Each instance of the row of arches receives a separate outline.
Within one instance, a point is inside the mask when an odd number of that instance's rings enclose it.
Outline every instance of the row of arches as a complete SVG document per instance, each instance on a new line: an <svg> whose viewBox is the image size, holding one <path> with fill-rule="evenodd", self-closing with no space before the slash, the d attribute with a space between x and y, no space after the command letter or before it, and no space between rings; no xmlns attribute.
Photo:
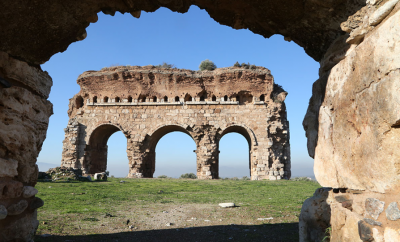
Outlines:
<svg viewBox="0 0 400 242"><path fill-rule="evenodd" d="M253 100L253 95L249 94L244 94L240 95L240 94L230 96L226 95L218 99L215 95L212 95L210 99L205 95L195 98L190 95L191 94L186 94L184 98L177 96L171 99L167 95L160 99L156 96L150 96L140 95L137 100L133 100L132 96L128 96L127 100L124 100L117 96L112 99L107 96L103 97L100 103L119 103L124 102L131 103L135 101L140 103L151 102L172 102L170 101L177 102L189 102L198 101L202 102L209 101L214 101L212 102L220 101L224 102L233 101L239 102L241 104L250 103L254 101L258 101L265 102L265 95L263 94L258 97L258 99ZM84 106L84 101L82 97L78 96L75 100L75 105L78 109ZM95 95L91 100L93 104L99 103L99 98Z"/></svg>
<svg viewBox="0 0 400 242"><path fill-rule="evenodd" d="M107 169L107 161L108 147L107 143L112 134L122 130L118 127L110 124L106 124L98 127L92 132L89 138L89 147L87 155L84 160L90 160L90 164L87 170L89 174L91 173L102 172ZM197 161L199 158L199 153L202 148L199 144L199 140L197 140L191 131L177 125L168 125L157 129L146 142L146 146L144 149L147 157L143 162L143 169L146 170L144 177L151 178L155 172L156 164L156 148L160 140L169 133L177 132L186 134L193 140L197 147L194 151L197 156ZM252 143L252 138L247 129L241 126L230 126L218 135L216 142L217 146L216 151L216 163L214 164L213 177L218 179L219 175L219 145L220 141L226 134L235 133L245 138L247 145L247 158L242 165L242 167L246 162L249 168L247 175L250 173L251 176L250 164ZM89 164L82 164L84 167ZM196 167L200 167L198 163ZM195 167L195 164L190 164ZM216 165L216 171L214 170ZM174 164L178 166L180 165ZM199 168L198 173L199 175Z"/></svg>

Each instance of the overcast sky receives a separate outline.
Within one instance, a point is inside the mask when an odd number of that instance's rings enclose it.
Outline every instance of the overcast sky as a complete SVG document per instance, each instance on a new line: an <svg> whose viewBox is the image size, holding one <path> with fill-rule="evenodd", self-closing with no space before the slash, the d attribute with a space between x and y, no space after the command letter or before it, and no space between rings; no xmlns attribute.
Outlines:
<svg viewBox="0 0 400 242"><path fill-rule="evenodd" d="M210 59L219 67L232 66L236 61L250 63L270 69L276 83L281 85L289 94L286 101L291 137L292 176L313 176L313 161L307 154L305 133L302 126L302 121L307 109L313 83L318 77L319 64L306 55L303 49L294 43L284 41L282 36L276 35L266 39L247 30L237 30L221 25L210 18L206 11L192 5L188 13L181 14L162 8L153 13L142 12L140 19L133 18L129 13L124 15L117 13L114 17L98 13L99 21L87 28L88 35L85 40L71 44L65 52L54 55L49 61L42 65L42 69L49 72L54 82L50 98L54 106L54 113L50 120L48 133L38 160L38 164L41 171L60 165L64 130L68 121L68 100L80 90L75 80L83 71L96 70L113 65L156 65L165 62L173 64L179 68L197 70L201 60ZM191 172L196 173L195 142L185 133L174 132L162 137L156 148L156 167L155 176L164 175L178 178L181 174ZM223 137L220 144L220 177L235 177L249 176L248 146L244 137L233 133ZM124 177L128 172L128 160L126 156L126 139L121 132L116 132L109 140L108 169L113 176Z"/></svg>

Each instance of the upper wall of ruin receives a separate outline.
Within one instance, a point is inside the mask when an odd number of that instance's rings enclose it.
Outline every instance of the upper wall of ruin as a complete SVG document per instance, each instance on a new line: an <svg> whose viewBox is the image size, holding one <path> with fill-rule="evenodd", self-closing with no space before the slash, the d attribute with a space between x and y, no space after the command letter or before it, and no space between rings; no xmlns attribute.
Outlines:
<svg viewBox="0 0 400 242"><path fill-rule="evenodd" d="M192 101L221 101L225 102L232 101L242 104L252 103L254 101L260 101L269 100L273 92L277 96L282 93L280 97L282 102L286 96L286 92L275 85L275 93L274 90L274 80L269 69L262 67L255 67L255 69L246 69L238 67L219 68L213 71L195 71L179 69L159 68L150 65L145 67L133 66L124 66L105 68L99 71L89 71L85 72L79 76L77 82L81 87L81 91L72 99L69 112L70 116L78 108L82 105L95 103L99 104L126 103L164 102L166 103Z"/></svg>
<svg viewBox="0 0 400 242"><path fill-rule="evenodd" d="M213 19L222 24L238 29L248 29L267 38L275 34L280 34L302 46L308 55L319 61L334 40L343 33L339 25L365 5L365 0L304 0L258 1L250 3L245 0L223 0L219 1L205 0L160 0L156 1L148 0L74 0L70 1L56 0L38 0L21 3L17 1L1 1L0 6L0 28L2 32L2 40L0 44L0 49L15 57L36 65L44 63L55 53L65 51L71 43L86 38L86 29L90 23L95 23L98 18L97 13L102 11L106 14L114 15L116 11L123 13L130 13L135 17L140 17L141 11L153 12L162 7L166 7L173 11L182 13L187 12L191 5L196 5L208 12Z"/></svg>

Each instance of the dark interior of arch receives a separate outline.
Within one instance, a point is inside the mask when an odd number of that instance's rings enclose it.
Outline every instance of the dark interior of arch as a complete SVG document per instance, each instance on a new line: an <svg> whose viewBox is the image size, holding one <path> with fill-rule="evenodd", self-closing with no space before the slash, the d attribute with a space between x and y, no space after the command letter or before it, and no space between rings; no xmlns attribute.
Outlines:
<svg viewBox="0 0 400 242"><path fill-rule="evenodd" d="M293 41L304 48L307 54L317 61L321 59L332 42L343 33L340 28L340 23L347 20L348 16L353 14L359 9L366 4L366 0L285 0L277 1L273 0L259 1L233 0L157 0L73 0L69 1L59 0L35 0L22 3L18 1L1 1L0 6L1 10L0 27L2 32L1 50L18 59L23 60L35 66L45 62L56 53L65 51L72 42L83 40L86 36L86 27L98 20L97 13L101 11L107 14L114 15L116 11L123 13L129 13L136 17L140 17L141 11L152 12L163 6L173 11L182 13L187 12L191 5L195 5L207 11L211 17L219 23L238 29L248 29L267 38L275 34L280 34Z"/></svg>
<svg viewBox="0 0 400 242"><path fill-rule="evenodd" d="M113 125L102 125L95 129L92 133L89 140L89 149L87 149L90 153L90 165L91 166L87 167L88 171L87 173L92 174L107 171L107 155L108 149L107 142L111 135L121 130Z"/></svg>

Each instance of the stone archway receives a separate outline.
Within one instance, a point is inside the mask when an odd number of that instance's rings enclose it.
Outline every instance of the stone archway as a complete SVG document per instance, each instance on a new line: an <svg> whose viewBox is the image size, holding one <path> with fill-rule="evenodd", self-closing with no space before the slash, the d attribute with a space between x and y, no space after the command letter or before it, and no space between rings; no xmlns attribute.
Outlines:
<svg viewBox="0 0 400 242"><path fill-rule="evenodd" d="M249 154L248 153L249 165L250 175L253 180L257 180L258 177L257 174L258 171L257 168L253 169L253 167L256 162L252 162L252 155L251 157L253 147L255 147L253 144L253 140L248 130L243 126L235 125L231 125L223 130L219 136L218 139L218 148L220 143L220 142L225 135L231 133L237 133L243 136L246 140L248 144L248 148ZM265 167L264 165L263 170L265 173ZM261 171L261 169L258 170Z"/></svg>
<svg viewBox="0 0 400 242"><path fill-rule="evenodd" d="M93 174L101 172L105 172L107 169L107 161L108 147L107 142L110 137L115 133L122 130L115 125L109 124L102 124L94 129L90 135L89 141L85 149L85 153L82 166L87 174Z"/></svg>
<svg viewBox="0 0 400 242"><path fill-rule="evenodd" d="M186 134L193 139L197 146L196 140L192 137L193 132L189 126L185 127L182 125L163 125L162 127L158 127L152 134L145 139L142 149L145 149L146 154L141 164L142 167L133 168L139 170L143 170L143 177L152 178L155 171L156 163L156 147L161 138L169 133L174 132L181 132ZM129 171L130 174L135 172Z"/></svg>

